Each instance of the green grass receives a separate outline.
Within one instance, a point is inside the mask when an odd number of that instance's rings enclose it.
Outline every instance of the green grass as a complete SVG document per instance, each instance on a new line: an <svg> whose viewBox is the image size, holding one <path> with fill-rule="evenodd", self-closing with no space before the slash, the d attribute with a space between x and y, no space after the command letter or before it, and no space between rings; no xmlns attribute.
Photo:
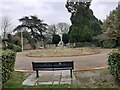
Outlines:
<svg viewBox="0 0 120 90"><path fill-rule="evenodd" d="M81 88L84 86L78 85L70 85L66 84L62 85L64 84L56 85L40 85L32 86L28 86L22 85L22 83L29 75L29 73L17 72L13 72L12 77L4 84L4 88L13 88L11 89L15 88L13 89L15 90L16 87L16 89L19 88L79 88L77 87Z"/></svg>
<svg viewBox="0 0 120 90"><path fill-rule="evenodd" d="M78 85L73 86L75 85L66 85L68 84L61 85L63 84L59 85L42 85L30 86L26 86L22 85L22 83L29 75L29 73L17 72L13 72L12 76L4 85L5 88L69 88L74 87L72 88L77 87L82 87Z"/></svg>
<svg viewBox="0 0 120 90"><path fill-rule="evenodd" d="M93 83L87 83L87 82L83 84L80 84L85 88L91 88L89 87L96 88L120 88L120 85L119 87L118 82L115 81L114 77L112 78L109 77L113 75L110 75L109 69L105 68L107 69L94 70L88 71L82 71L83 73L88 72L92 74L95 74L99 72L100 73L99 76L97 74L96 76L94 75L89 78L93 78L91 79L95 82ZM82 74L81 71L75 75L77 76L75 77L80 77L79 74Z"/></svg>
<svg viewBox="0 0 120 90"><path fill-rule="evenodd" d="M12 79L9 79L7 83L4 84L4 87L7 88L13 88L10 90L13 90L14 87L14 90L17 90L17 88L92 88L90 87L95 88L120 88L117 84L116 85L114 81L110 82L106 81L103 79L104 75L109 74L108 70L106 69L107 70L103 70L101 73L101 77L97 78L94 79L96 79L94 83L83 83L75 85L62 84L58 85L43 85L29 86L23 86L22 83L30 74L31 73L16 72L14 72L11 78ZM94 71L93 73L95 73Z"/></svg>
<svg viewBox="0 0 120 90"><path fill-rule="evenodd" d="M49 49L43 49L33 50L28 53L27 52L27 56L32 56L35 57L33 56L40 57L48 57L61 56L59 57L64 56L78 56L87 55L96 54L100 53L100 50L97 48L84 47L82 48L63 48Z"/></svg>
<svg viewBox="0 0 120 90"><path fill-rule="evenodd" d="M22 88L23 86L22 87L22 82L30 75L22 72L13 72L12 77L6 82L8 83L5 83L4 87L7 88L11 88L9 87L16 88Z"/></svg>

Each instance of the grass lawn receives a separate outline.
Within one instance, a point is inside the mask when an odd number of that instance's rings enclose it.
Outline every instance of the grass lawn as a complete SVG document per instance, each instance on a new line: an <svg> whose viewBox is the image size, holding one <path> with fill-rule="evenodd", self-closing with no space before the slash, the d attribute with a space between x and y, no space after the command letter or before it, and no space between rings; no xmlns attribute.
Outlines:
<svg viewBox="0 0 120 90"><path fill-rule="evenodd" d="M116 82L114 77L110 74L108 69L101 69L99 70L94 70L84 71L76 72L75 75L76 77L85 88L87 87L90 88L90 87L95 88L120 88L120 85L119 87L118 82Z"/></svg>
<svg viewBox="0 0 120 90"><path fill-rule="evenodd" d="M63 48L49 49L45 49L31 50L28 54L27 52L27 56L40 57L55 57L53 56L58 57L61 56L59 57L63 56L65 57L66 56L78 56L87 55L96 54L100 53L100 50L98 48L84 47L82 48Z"/></svg>
<svg viewBox="0 0 120 90"><path fill-rule="evenodd" d="M72 87L72 88L76 87L74 88L78 87L82 87L81 88L83 87L79 85L66 85L68 84L62 85L43 85L29 86L23 86L22 83L30 74L31 73L18 72L14 72L11 78L11 79L8 80L7 83L4 84L4 88L14 88L15 89L16 88L16 90L17 90L17 88L68 88Z"/></svg>
<svg viewBox="0 0 120 90"><path fill-rule="evenodd" d="M114 79L111 79L108 69L103 69L105 70L92 71L88 71L86 76L85 75L86 71L84 72L85 71L80 72L82 71L78 72L75 72L75 75L78 80L82 81L82 79L83 78L80 78L82 74L88 79L89 79L88 77L86 77L89 76L90 74L90 81L92 79L95 81L93 82L88 82L88 81L84 83L82 82L80 83L82 84L72 85L63 84L65 85L61 84L63 85L44 85L28 86L22 86L22 82L30 75L30 73L16 72L14 72L10 80L8 80L8 82L4 84L4 87L7 88L92 88L90 87L95 88L120 88L120 86L119 86L116 84ZM93 76L98 74L99 72L99 76ZM85 80L84 77L83 79Z"/></svg>

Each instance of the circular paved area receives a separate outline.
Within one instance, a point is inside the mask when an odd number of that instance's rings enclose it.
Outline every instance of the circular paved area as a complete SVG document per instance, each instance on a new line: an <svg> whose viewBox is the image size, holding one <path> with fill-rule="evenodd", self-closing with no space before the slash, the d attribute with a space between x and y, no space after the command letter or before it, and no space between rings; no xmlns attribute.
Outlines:
<svg viewBox="0 0 120 90"><path fill-rule="evenodd" d="M102 67L107 66L107 59L109 52L110 54L111 49L100 49L101 53L99 54L90 55L84 56L80 56L64 57L48 57L44 58L40 57L27 57L26 54L28 51L24 51L24 52L17 53L15 65L15 70L32 70L32 62L35 61L69 61L73 60L74 62L74 66L75 70L85 68L91 68Z"/></svg>

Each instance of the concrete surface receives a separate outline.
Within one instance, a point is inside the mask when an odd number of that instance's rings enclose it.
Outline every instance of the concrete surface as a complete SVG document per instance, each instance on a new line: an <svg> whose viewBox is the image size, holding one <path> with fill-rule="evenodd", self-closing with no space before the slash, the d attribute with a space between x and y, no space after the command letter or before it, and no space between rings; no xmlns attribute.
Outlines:
<svg viewBox="0 0 120 90"><path fill-rule="evenodd" d="M36 72L34 72L21 84L24 85L39 85L43 84L41 85L48 84L53 84L51 85L60 84L77 84L77 81L73 73L73 78L71 79L70 75L70 71L68 70L61 70L59 71L39 71L39 76L40 77L36 78Z"/></svg>

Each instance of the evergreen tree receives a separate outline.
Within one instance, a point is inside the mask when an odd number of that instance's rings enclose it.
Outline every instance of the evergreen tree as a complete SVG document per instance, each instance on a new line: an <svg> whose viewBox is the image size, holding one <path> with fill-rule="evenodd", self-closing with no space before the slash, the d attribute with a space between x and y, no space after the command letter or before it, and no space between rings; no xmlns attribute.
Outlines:
<svg viewBox="0 0 120 90"><path fill-rule="evenodd" d="M117 8L116 6L116 9L110 12L110 14L107 18L103 23L102 28L104 33L106 33L109 37L114 38L116 38L118 42L119 46L120 44L120 8L119 4Z"/></svg>
<svg viewBox="0 0 120 90"><path fill-rule="evenodd" d="M70 18L72 25L71 24L69 33L70 39L71 42L76 42L87 41L88 38L90 38L90 39L94 37L92 36L95 36L101 33L100 30L101 32L100 24L99 20L93 15L93 11L89 8L91 3L92 2L69 2L69 0L66 4L66 7L69 13L70 11L71 15L71 18ZM97 25L95 28L93 27L96 23ZM87 29L87 33L86 31ZM73 31L74 30L76 31Z"/></svg>
<svg viewBox="0 0 120 90"><path fill-rule="evenodd" d="M17 26L14 30L14 31L18 31L22 29L23 28L27 28L31 30L30 32L36 42L39 41L41 41L45 39L45 35L44 37L43 33L46 33L47 27L48 25L47 24L43 22L44 21L40 19L36 16L32 16L28 17L30 16L26 16L18 20L21 22L22 22L22 24Z"/></svg>

